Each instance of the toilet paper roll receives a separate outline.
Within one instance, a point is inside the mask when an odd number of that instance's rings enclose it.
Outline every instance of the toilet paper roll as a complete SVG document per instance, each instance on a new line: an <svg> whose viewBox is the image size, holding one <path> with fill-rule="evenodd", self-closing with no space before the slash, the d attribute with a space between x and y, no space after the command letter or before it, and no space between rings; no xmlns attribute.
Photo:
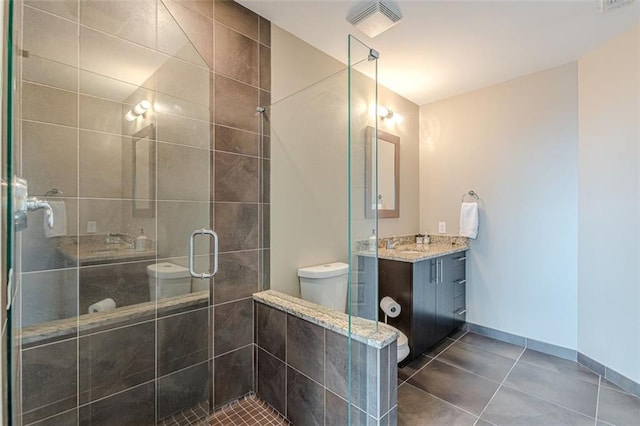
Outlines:
<svg viewBox="0 0 640 426"><path fill-rule="evenodd" d="M94 304L90 305L88 309L88 313L92 313L103 312L111 311L116 309L116 304L114 300L110 298L105 299L100 301Z"/></svg>
<svg viewBox="0 0 640 426"><path fill-rule="evenodd" d="M380 302L380 307L385 314L390 317L393 318L397 317L401 313L401 308L399 304L392 298L387 296L383 298Z"/></svg>

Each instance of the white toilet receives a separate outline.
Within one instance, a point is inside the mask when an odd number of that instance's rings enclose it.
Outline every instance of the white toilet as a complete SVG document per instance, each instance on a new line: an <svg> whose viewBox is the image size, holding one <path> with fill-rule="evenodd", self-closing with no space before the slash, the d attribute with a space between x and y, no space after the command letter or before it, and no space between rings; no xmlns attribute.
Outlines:
<svg viewBox="0 0 640 426"><path fill-rule="evenodd" d="M387 326L392 328L398 332L399 336L397 340L397 362L400 363L409 355L410 351L408 343L408 339L406 335L396 328L391 326L388 323Z"/></svg>
<svg viewBox="0 0 640 426"><path fill-rule="evenodd" d="M340 312L345 312L346 308L348 281L348 273L349 265L340 262L326 264L298 269L298 273L302 299L324 306L328 307Z"/></svg>
<svg viewBox="0 0 640 426"><path fill-rule="evenodd" d="M163 299L190 293L191 291L191 277L188 269L184 267L168 262L164 262L151 265L147 267L149 282L150 300Z"/></svg>
<svg viewBox="0 0 640 426"><path fill-rule="evenodd" d="M346 312L347 293L348 283L348 274L349 268L347 264L340 262L331 263L298 269L298 273L302 299L330 308L340 312ZM387 326L396 330L399 334L397 342L397 361L398 363L405 359L409 354L408 338L405 334L387 324Z"/></svg>

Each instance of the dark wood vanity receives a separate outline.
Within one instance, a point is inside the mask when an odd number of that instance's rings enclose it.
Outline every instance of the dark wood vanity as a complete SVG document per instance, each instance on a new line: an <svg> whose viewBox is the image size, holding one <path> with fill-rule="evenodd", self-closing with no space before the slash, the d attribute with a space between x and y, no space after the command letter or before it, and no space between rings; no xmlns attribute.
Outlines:
<svg viewBox="0 0 640 426"><path fill-rule="evenodd" d="M406 364L454 331L465 322L466 306L466 276L465 269L466 255L464 251L443 256L412 262L378 258L379 300L386 296L391 297L401 305L402 311L397 318L387 318L387 322L407 335L411 352L401 365ZM379 309L379 320L384 322L385 314Z"/></svg>

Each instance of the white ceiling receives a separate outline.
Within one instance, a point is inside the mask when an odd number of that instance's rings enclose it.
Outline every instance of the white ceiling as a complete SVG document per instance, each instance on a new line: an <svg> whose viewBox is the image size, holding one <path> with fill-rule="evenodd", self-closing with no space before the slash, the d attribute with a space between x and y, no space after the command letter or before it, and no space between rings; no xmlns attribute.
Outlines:
<svg viewBox="0 0 640 426"><path fill-rule="evenodd" d="M351 33L380 52L379 75L380 83L420 105L574 61L599 45L640 23L640 2L604 14L600 13L599 0L585 0L563 1L556 0L524 1L517 0L485 1L478 0L450 1L395 0L404 17L397 25L371 40L344 20L351 10L358 7L363 1L271 0L237 0L242 4L270 20L277 25L332 56L346 63L347 57L347 35Z"/></svg>

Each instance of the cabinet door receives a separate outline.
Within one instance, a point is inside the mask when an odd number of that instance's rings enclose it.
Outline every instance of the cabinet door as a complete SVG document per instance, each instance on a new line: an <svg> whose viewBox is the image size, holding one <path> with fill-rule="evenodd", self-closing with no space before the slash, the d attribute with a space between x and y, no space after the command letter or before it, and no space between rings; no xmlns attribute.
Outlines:
<svg viewBox="0 0 640 426"><path fill-rule="evenodd" d="M436 337L436 296L435 281L432 276L432 262L428 260L413 263L413 341L410 347L412 350L412 356L417 356L426 350L439 340Z"/></svg>
<svg viewBox="0 0 640 426"><path fill-rule="evenodd" d="M453 288L453 298L450 312L449 313L450 321L448 325L451 332L461 326L465 319L463 312L466 306L466 253L461 253L457 253L444 257L444 284Z"/></svg>
<svg viewBox="0 0 640 426"><path fill-rule="evenodd" d="M455 288L452 283L450 277L451 273L450 264L452 262L445 257L436 258L437 275L436 296L437 305L436 306L436 334L437 340L443 339L455 328L453 319L454 317L454 308Z"/></svg>

